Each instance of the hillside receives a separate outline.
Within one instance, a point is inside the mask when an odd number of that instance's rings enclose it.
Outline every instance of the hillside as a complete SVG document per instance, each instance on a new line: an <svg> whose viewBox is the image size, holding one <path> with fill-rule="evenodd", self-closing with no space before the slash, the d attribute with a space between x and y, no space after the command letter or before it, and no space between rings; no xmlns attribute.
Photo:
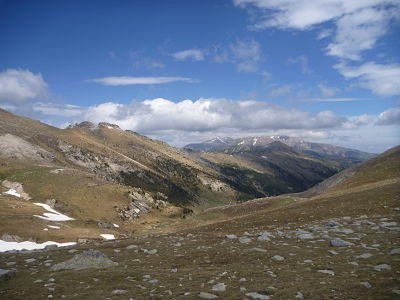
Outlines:
<svg viewBox="0 0 400 300"><path fill-rule="evenodd" d="M400 215L400 148L396 147L358 166L349 175L337 174L342 180L317 193L303 193L258 199L239 204L208 209L175 225L173 232L169 234L161 228L153 230L152 234L117 241L75 246L69 248L32 253L4 254L1 258L0 267L16 270L16 277L1 283L2 296L9 299L74 297L89 299L95 297L152 299L156 298L243 299L318 299L322 298L355 299L396 299L400 293L398 276L400 251L398 238ZM94 248L118 264L98 269L94 268L74 269L85 265L84 261L78 260L79 255L91 255L85 250ZM69 270L56 270L61 262L67 263L70 258L79 265Z"/></svg>

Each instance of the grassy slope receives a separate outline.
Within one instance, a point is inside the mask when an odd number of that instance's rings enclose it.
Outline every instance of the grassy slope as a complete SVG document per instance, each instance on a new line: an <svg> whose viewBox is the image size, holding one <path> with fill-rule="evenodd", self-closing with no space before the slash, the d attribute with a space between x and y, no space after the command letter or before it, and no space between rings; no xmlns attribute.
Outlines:
<svg viewBox="0 0 400 300"><path fill-rule="evenodd" d="M9 299L45 298L50 294L57 298L65 295L70 298L90 299L97 297L152 299L156 298L196 298L201 290L219 295L223 299L247 299L239 287L271 296L275 299L290 299L300 292L308 299L397 299L393 291L399 288L398 274L400 270L398 258L388 254L392 249L399 247L398 232L374 226L368 223L379 224L384 221L399 222L400 195L399 151L396 149L358 167L358 171L352 178L342 182L340 186L310 198L304 198L297 194L255 200L238 205L208 210L194 218L175 224L176 233L163 235L156 234L118 242L112 242L89 246L98 248L120 264L118 267L104 270L64 271L52 272L42 263L47 259L59 262L74 256L63 250L32 254L5 254L0 257L0 267L4 267L7 261L16 261L17 278L1 284L1 295ZM354 246L342 248L329 248L329 239L321 237L310 241L299 241L293 238L275 236L271 242L257 242L257 232L265 230L275 233L278 229L286 234L300 228L305 230L324 223L333 218L346 228L355 231L349 234L331 231L330 236L336 236L352 241ZM248 244L242 244L237 241L223 238L227 234L247 235L253 240ZM154 255L124 249L128 244L135 244L139 249L157 249L158 253ZM212 292L211 287L218 282L224 282L227 286L226 292ZM55 290L51 291L43 285L51 278L55 279ZM391 270L376 271L373 267L380 264L390 264ZM285 256L285 261L279 262L270 259L275 255ZM115 289L122 289L127 292L120 296L111 294ZM356 256L371 252L372 257L363 260ZM334 271L334 276L317 272L326 269ZM35 257L37 262L28 264L23 259ZM263 248L267 252L253 252L253 247ZM371 283L371 288L362 287L361 282ZM151 284L145 275L159 281ZM366 249L361 245L375 245L370 249ZM329 250L336 250L337 255L329 254ZM33 283L37 279L41 279L44 283ZM170 272L174 268L178 268L176 273Z"/></svg>

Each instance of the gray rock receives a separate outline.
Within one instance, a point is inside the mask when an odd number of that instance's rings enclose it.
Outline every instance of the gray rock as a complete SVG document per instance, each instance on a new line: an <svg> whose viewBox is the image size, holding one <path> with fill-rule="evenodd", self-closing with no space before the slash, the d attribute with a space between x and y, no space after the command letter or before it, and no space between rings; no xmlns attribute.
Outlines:
<svg viewBox="0 0 400 300"><path fill-rule="evenodd" d="M285 260L285 258L279 255L276 255L274 256L270 259L277 261L281 261Z"/></svg>
<svg viewBox="0 0 400 300"><path fill-rule="evenodd" d="M112 293L114 295L120 295L125 294L129 291L121 289L115 289L117 290L113 290Z"/></svg>
<svg viewBox="0 0 400 300"><path fill-rule="evenodd" d="M210 293L204 292L200 292L199 295L200 298L205 299L214 299L218 298L218 296Z"/></svg>
<svg viewBox="0 0 400 300"><path fill-rule="evenodd" d="M7 242L22 242L23 240L22 238L16 235L11 235L6 233L2 235L0 239Z"/></svg>
<svg viewBox="0 0 400 300"><path fill-rule="evenodd" d="M106 268L111 267L118 266L118 263L111 261L106 255L99 251L91 249L80 254L75 255L74 257L64 262L59 263L52 266L50 270L55 271L67 269L78 270L92 268Z"/></svg>
<svg viewBox="0 0 400 300"><path fill-rule="evenodd" d="M372 257L373 255L369 253L366 253L362 254L358 256L356 256L356 258L360 258L365 259Z"/></svg>
<svg viewBox="0 0 400 300"><path fill-rule="evenodd" d="M368 289L372 287L370 283L368 282L360 282L361 285Z"/></svg>
<svg viewBox="0 0 400 300"><path fill-rule="evenodd" d="M1 269L0 270L0 281L8 280L14 278L16 274L15 272L11 270Z"/></svg>
<svg viewBox="0 0 400 300"><path fill-rule="evenodd" d="M273 237L273 235L266 231L264 231L260 233L257 239L260 241L270 241L270 237Z"/></svg>
<svg viewBox="0 0 400 300"><path fill-rule="evenodd" d="M334 247L346 247L352 245L352 243L345 241L339 238L334 238L330 241L330 245Z"/></svg>
<svg viewBox="0 0 400 300"><path fill-rule="evenodd" d="M341 226L341 224L333 220L331 220L327 222L326 225L327 228L332 228L336 227Z"/></svg>
<svg viewBox="0 0 400 300"><path fill-rule="evenodd" d="M223 283L218 283L216 284L212 287L213 292L214 291L216 291L221 292L226 290L226 285Z"/></svg>
<svg viewBox="0 0 400 300"><path fill-rule="evenodd" d="M328 274L334 276L335 275L334 271L330 270L323 269L325 270L318 270L319 273Z"/></svg>
<svg viewBox="0 0 400 300"><path fill-rule="evenodd" d="M301 292L297 292L295 298L295 299L299 299L300 300L304 299L304 297L302 293Z"/></svg>
<svg viewBox="0 0 400 300"><path fill-rule="evenodd" d="M268 251L265 249L260 248L256 247L253 248L252 248L248 251L253 252L260 252L264 253Z"/></svg>
<svg viewBox="0 0 400 300"><path fill-rule="evenodd" d="M400 248L394 248L396 249L392 249L389 254L391 255L395 255L400 254Z"/></svg>
<svg viewBox="0 0 400 300"><path fill-rule="evenodd" d="M125 248L128 250L138 249L138 247L139 246L135 245L131 244L133 245L129 245Z"/></svg>
<svg viewBox="0 0 400 300"><path fill-rule="evenodd" d="M242 243L246 244L251 242L252 240L251 238L245 237L239 237L239 242Z"/></svg>
<svg viewBox="0 0 400 300"><path fill-rule="evenodd" d="M237 237L237 236L233 234L232 234L225 235L225 238L230 239L236 239Z"/></svg>
<svg viewBox="0 0 400 300"><path fill-rule="evenodd" d="M374 266L374 270L378 271L387 270L391 270L391 266L387 264L381 264Z"/></svg>
<svg viewBox="0 0 400 300"><path fill-rule="evenodd" d="M310 233L303 233L301 234L300 234L296 237L300 240L310 240L316 238Z"/></svg>
<svg viewBox="0 0 400 300"><path fill-rule="evenodd" d="M269 300L270 298L270 297L266 295L260 294L257 292L248 292L250 293L246 293L246 296L252 299L261 300Z"/></svg>

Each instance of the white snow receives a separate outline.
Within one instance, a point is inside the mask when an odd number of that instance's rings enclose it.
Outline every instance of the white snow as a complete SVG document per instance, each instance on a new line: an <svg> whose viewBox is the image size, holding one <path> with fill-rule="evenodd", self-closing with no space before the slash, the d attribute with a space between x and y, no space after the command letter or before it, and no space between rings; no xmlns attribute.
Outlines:
<svg viewBox="0 0 400 300"><path fill-rule="evenodd" d="M43 216L35 215L34 216L45 220L52 221L65 221L74 220L74 219L67 216L58 212L50 207L49 205L42 203L34 203L34 204L42 207L52 213L44 213Z"/></svg>
<svg viewBox="0 0 400 300"><path fill-rule="evenodd" d="M100 234L100 236L104 238L106 240L114 240L115 238L116 237L112 234Z"/></svg>
<svg viewBox="0 0 400 300"><path fill-rule="evenodd" d="M242 145L246 142L242 141L238 143L238 145Z"/></svg>
<svg viewBox="0 0 400 300"><path fill-rule="evenodd" d="M43 249L48 245L56 245L59 247L71 246L76 244L75 242L57 243L58 242L49 241L42 243L37 243L28 241L20 242L9 242L1 240L0 241L0 252L2 252L14 250L28 250Z"/></svg>
<svg viewBox="0 0 400 300"><path fill-rule="evenodd" d="M119 225L114 223L113 225L114 227L119 228Z"/></svg>
<svg viewBox="0 0 400 300"><path fill-rule="evenodd" d="M253 146L255 146L258 140L259 139L255 138L253 140Z"/></svg>
<svg viewBox="0 0 400 300"><path fill-rule="evenodd" d="M47 227L55 229L60 229L60 227L59 226L47 225Z"/></svg>
<svg viewBox="0 0 400 300"><path fill-rule="evenodd" d="M11 188L12 189L10 189L7 191L3 193L6 194L14 196L20 198L21 196L21 194L17 193L17 192L16 190Z"/></svg>
<svg viewBox="0 0 400 300"><path fill-rule="evenodd" d="M109 129L114 129L114 127L106 125L108 126L105 126Z"/></svg>

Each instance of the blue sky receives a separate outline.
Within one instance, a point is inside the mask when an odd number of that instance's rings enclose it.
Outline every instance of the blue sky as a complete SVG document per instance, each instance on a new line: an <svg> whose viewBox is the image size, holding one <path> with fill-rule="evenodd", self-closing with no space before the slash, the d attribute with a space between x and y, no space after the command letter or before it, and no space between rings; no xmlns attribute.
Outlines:
<svg viewBox="0 0 400 300"><path fill-rule="evenodd" d="M176 146L220 136L237 136L284 134L301 137L307 140L336 144L372 152L380 152L390 147L400 144L400 0L384 0L279 0L183 1L0 1L0 107L61 127L85 120L96 122L107 121L152 137L162 139Z"/></svg>

